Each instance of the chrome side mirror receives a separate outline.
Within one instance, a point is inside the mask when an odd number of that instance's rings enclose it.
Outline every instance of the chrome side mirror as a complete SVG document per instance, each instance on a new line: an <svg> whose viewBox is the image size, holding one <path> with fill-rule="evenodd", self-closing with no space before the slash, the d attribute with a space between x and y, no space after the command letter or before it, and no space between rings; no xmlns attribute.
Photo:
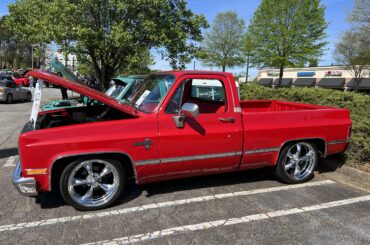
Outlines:
<svg viewBox="0 0 370 245"><path fill-rule="evenodd" d="M199 116L199 108L197 104L191 103L184 103L182 107L180 113L186 117L188 117L195 118Z"/></svg>
<svg viewBox="0 0 370 245"><path fill-rule="evenodd" d="M199 113L199 108L197 104L189 103L185 103L181 108L180 114L173 117L173 119L177 128L183 128L184 126L185 121L186 117L193 118L194 118L198 117Z"/></svg>

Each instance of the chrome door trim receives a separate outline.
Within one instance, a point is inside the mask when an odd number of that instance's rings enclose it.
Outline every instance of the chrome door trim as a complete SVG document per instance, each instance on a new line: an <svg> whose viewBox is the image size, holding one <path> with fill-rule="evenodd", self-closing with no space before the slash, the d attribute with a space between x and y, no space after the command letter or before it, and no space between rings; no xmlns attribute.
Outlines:
<svg viewBox="0 0 370 245"><path fill-rule="evenodd" d="M280 151L280 147L273 147L271 148L263 148L252 150L248 150L244 152L247 155L253 154L264 153L273 152Z"/></svg>
<svg viewBox="0 0 370 245"><path fill-rule="evenodd" d="M327 144L329 145L338 144L349 143L350 140L348 139L340 139L342 140L338 140L328 141Z"/></svg>
<svg viewBox="0 0 370 245"><path fill-rule="evenodd" d="M215 153L213 154L205 154L190 156L175 157L167 158L156 159L140 160L135 162L136 167L137 166L142 166L155 164L166 163L180 162L189 161L200 160L218 158L237 156L243 155L242 154L241 150L236 152Z"/></svg>

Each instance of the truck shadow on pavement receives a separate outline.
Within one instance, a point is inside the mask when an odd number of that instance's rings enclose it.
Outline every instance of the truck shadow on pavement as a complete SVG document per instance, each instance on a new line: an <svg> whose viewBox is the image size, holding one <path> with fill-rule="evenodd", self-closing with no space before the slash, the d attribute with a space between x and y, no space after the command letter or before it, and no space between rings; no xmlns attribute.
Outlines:
<svg viewBox="0 0 370 245"><path fill-rule="evenodd" d="M148 198L157 195L188 190L194 190L208 188L234 185L260 182L265 181L277 181L273 175L270 168L263 168L261 169L249 170L237 172L202 176L166 181L142 185L135 184L134 180L129 180L125 191L121 198L115 203L114 207L127 203L143 195ZM320 161L315 172L316 176L324 173L332 172L344 165L346 160L344 155L336 155L330 157L327 159L320 159ZM62 198L58 191L54 191L50 193L43 193L36 198L36 203L40 204L42 209L47 209L56 208L67 205Z"/></svg>
<svg viewBox="0 0 370 245"><path fill-rule="evenodd" d="M148 198L156 195L170 193L187 190L192 190L216 187L233 185L253 182L270 181L276 181L273 176L269 173L268 169L259 169L255 170L251 170L231 173L210 175L173 180L143 185L136 185L133 179L128 181L126 190L121 198L116 202L115 207L129 202L143 195ZM42 209L47 209L56 208L67 205L62 198L58 191L54 191L50 193L43 193L36 198L36 203L40 204Z"/></svg>
<svg viewBox="0 0 370 245"><path fill-rule="evenodd" d="M333 172L345 165L347 158L345 155L346 154L337 154L335 155L331 155L324 159L320 159L317 167L316 170L319 174L324 173Z"/></svg>

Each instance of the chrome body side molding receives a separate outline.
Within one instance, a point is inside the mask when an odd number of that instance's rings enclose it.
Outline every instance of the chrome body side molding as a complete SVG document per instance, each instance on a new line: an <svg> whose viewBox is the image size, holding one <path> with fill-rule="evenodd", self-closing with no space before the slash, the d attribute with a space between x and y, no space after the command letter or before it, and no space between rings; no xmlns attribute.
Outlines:
<svg viewBox="0 0 370 245"><path fill-rule="evenodd" d="M218 158L229 157L242 155L242 154L241 150L237 152L228 152L222 153L206 154L190 156L175 157L169 158L154 159L142 160L136 161L135 164L137 166L149 165L154 164L167 163L180 162L189 161L200 160Z"/></svg>

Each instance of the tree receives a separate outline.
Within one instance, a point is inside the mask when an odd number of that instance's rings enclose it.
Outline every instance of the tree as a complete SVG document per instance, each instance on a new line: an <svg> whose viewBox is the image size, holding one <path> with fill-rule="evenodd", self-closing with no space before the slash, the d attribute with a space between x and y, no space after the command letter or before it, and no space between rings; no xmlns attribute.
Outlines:
<svg viewBox="0 0 370 245"><path fill-rule="evenodd" d="M355 0L355 3L354 8L348 18L348 20L352 23L354 23L361 27L363 27L370 28L369 23L370 25L370 0Z"/></svg>
<svg viewBox="0 0 370 245"><path fill-rule="evenodd" d="M238 17L236 13L228 11L217 14L213 23L210 31L206 33L204 42L203 43L203 53L200 59L208 66L217 66L222 67L222 70L225 71L226 67L233 67L242 65L244 63L243 46L243 40L245 33L246 26L244 20Z"/></svg>
<svg viewBox="0 0 370 245"><path fill-rule="evenodd" d="M352 29L359 30L358 34L363 38L363 40L368 42L369 44L370 32L370 0L355 0L355 3L354 8L350 14L349 15L348 19L349 21L352 25Z"/></svg>
<svg viewBox="0 0 370 245"><path fill-rule="evenodd" d="M336 59L339 64L346 66L347 70L351 72L355 78L354 83L354 91L357 92L359 83L365 74L365 69L370 63L370 56L369 37L365 43L360 32L364 30L354 30L345 32L340 42L336 46Z"/></svg>
<svg viewBox="0 0 370 245"><path fill-rule="evenodd" d="M325 8L321 5L320 0L262 0L260 5L254 14L248 29L248 34L253 37L253 47L256 54L252 59L252 63L257 66L276 67L280 69L278 86L280 86L283 75L284 67L288 67L301 66L323 54L324 48L327 43L323 40L326 36L325 31L327 24L324 16Z"/></svg>
<svg viewBox="0 0 370 245"><path fill-rule="evenodd" d="M309 65L307 66L312 67L317 67L318 65L318 60L316 59L311 60L309 61Z"/></svg>
<svg viewBox="0 0 370 245"><path fill-rule="evenodd" d="M9 28L4 24L7 16L2 16L0 19L0 69L5 68L14 68L16 69L21 68L25 68L30 67L31 63L31 47L30 43L25 42L21 42L20 40L15 39L13 34Z"/></svg>
<svg viewBox="0 0 370 245"><path fill-rule="evenodd" d="M341 40L336 44L336 49L335 58L338 63L344 66L353 74L354 78L354 91L357 92L359 84L361 80L365 75L365 70L369 67L370 63L370 45L369 47L370 39L370 0L356 0L355 5L353 10L350 14L348 19L352 25L351 30L346 31L342 36Z"/></svg>
<svg viewBox="0 0 370 245"><path fill-rule="evenodd" d="M137 57L139 51L155 48L162 48L162 54L170 63L173 68L182 68L191 60L198 49L197 44L202 40L201 29L208 26L204 16L195 14L187 8L185 0L85 0L78 1L72 0L19 0L9 6L10 19L9 24L18 36L36 43L47 43L54 42L59 45L61 49L68 53L75 53L93 66L98 79L107 87L112 76L129 65L130 57Z"/></svg>

